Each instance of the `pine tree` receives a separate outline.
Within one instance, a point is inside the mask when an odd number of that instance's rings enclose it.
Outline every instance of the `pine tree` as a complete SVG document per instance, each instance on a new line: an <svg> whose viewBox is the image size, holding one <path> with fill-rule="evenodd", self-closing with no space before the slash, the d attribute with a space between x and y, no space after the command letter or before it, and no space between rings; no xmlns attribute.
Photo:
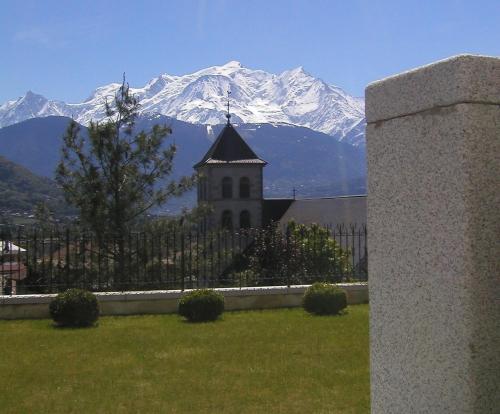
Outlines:
<svg viewBox="0 0 500 414"><path fill-rule="evenodd" d="M42 201L38 203L35 207L34 212L34 218L37 225L42 229L47 230L51 228L53 221L52 213L47 203Z"/></svg>
<svg viewBox="0 0 500 414"><path fill-rule="evenodd" d="M183 177L179 180L170 180L166 185L164 180L172 173L173 161L176 150L175 144L166 145L166 138L173 131L166 125L154 125L150 131L135 132L134 127L140 105L137 100L131 93L124 76L122 84L111 103L105 102L106 118L100 122L91 121L88 127L88 137L81 133L80 126L72 120L63 139L62 156L56 172L56 180L62 188L68 202L77 208L81 224L95 234L101 246L107 246L109 252L118 265L118 270L123 275L125 259L125 239L128 233L141 218L153 207L162 205L171 197L179 196L194 185L194 177ZM112 248L107 240L113 240Z"/></svg>

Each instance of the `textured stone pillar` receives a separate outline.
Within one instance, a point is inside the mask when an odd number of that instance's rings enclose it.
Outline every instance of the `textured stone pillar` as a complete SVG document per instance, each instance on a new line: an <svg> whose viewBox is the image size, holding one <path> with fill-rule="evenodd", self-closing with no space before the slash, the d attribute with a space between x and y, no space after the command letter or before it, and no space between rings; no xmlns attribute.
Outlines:
<svg viewBox="0 0 500 414"><path fill-rule="evenodd" d="M388 414L431 413L500 413L500 407L500 111L500 58L461 55L370 84L366 90L368 177L368 206L372 413Z"/></svg>

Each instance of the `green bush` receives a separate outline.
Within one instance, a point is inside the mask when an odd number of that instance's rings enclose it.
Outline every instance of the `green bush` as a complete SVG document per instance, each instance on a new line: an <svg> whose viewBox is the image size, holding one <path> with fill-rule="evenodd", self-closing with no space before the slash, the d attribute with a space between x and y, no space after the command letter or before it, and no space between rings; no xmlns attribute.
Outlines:
<svg viewBox="0 0 500 414"><path fill-rule="evenodd" d="M333 315L337 314L342 310L347 307L347 296L345 291L334 285L326 283L317 282L310 286L305 292L302 303L303 307L307 312L319 315Z"/></svg>
<svg viewBox="0 0 500 414"><path fill-rule="evenodd" d="M343 248L340 242L333 237L331 230L315 224L308 225L298 224L292 221L287 224L286 232L281 231L275 224L256 232L252 232L252 243L245 253L248 268L256 275L255 285L266 285L303 284L325 279L336 282L348 281L353 277L352 258L351 252L347 247ZM344 229L345 235L348 230Z"/></svg>
<svg viewBox="0 0 500 414"><path fill-rule="evenodd" d="M222 294L210 289L198 289L188 293L181 298L179 304L179 314L192 322L212 321L217 319L224 312L224 298Z"/></svg>
<svg viewBox="0 0 500 414"><path fill-rule="evenodd" d="M70 289L57 295L52 301L49 308L52 319L60 326L82 327L93 325L97 320L99 316L99 307L96 296L92 293L81 289Z"/></svg>

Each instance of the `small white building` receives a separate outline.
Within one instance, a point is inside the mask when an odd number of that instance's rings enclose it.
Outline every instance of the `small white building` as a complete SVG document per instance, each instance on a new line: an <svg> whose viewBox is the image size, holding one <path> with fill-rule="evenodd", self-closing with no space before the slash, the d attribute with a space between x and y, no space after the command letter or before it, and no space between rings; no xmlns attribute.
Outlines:
<svg viewBox="0 0 500 414"><path fill-rule="evenodd" d="M20 247L9 241L0 241L0 294L5 294L7 289L10 285L10 294L15 295L17 292L17 282L26 278L27 274L27 269L22 260L26 253L26 249Z"/></svg>

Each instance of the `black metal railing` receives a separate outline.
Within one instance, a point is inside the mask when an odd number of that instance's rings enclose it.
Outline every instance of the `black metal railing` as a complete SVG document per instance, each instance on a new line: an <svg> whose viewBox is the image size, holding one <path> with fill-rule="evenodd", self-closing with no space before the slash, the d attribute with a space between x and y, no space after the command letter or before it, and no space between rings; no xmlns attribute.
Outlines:
<svg viewBox="0 0 500 414"><path fill-rule="evenodd" d="M0 227L0 288L4 294L51 293L75 287L97 291L173 289L186 289L204 287L230 287L307 284L316 281L340 282L344 281L367 280L367 230L365 225L319 226L295 226L291 228L275 228L202 232L196 229L176 228L164 230L131 231L123 235L103 235L72 228Z"/></svg>

